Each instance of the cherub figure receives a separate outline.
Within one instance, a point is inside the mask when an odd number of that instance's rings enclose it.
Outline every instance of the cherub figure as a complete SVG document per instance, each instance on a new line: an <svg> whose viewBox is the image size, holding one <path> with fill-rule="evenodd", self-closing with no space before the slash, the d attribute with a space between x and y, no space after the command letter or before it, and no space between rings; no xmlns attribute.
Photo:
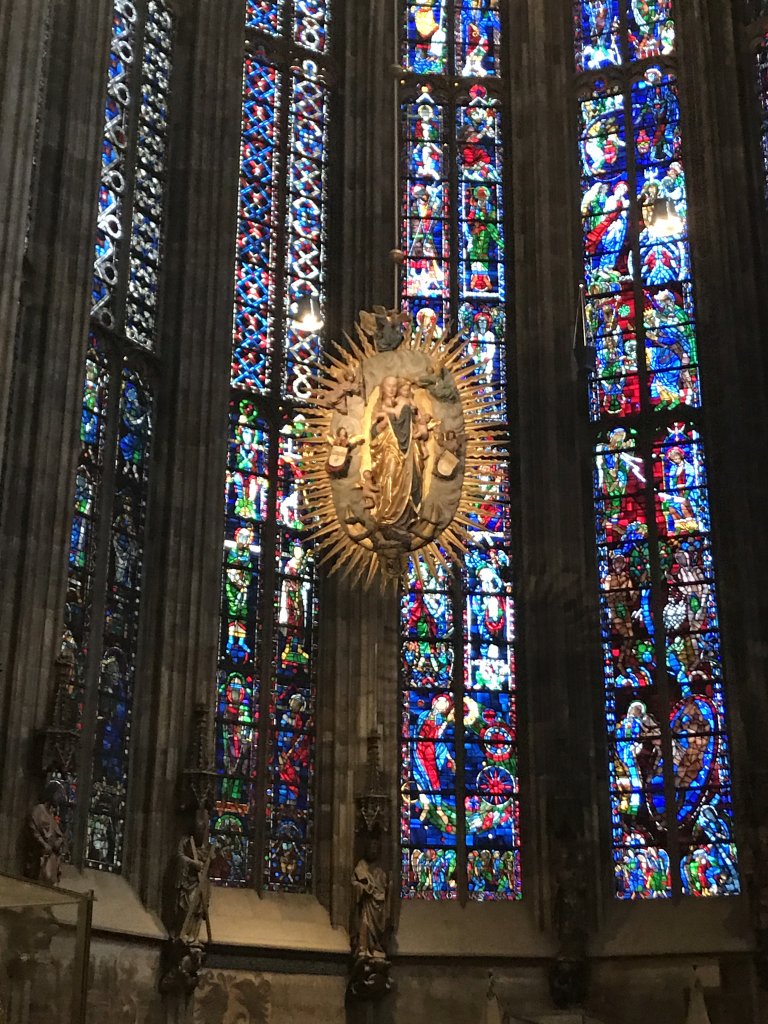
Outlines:
<svg viewBox="0 0 768 1024"><path fill-rule="evenodd" d="M355 367L344 367L338 374L326 390L318 396L317 403L320 407L333 409L344 415L348 415L348 404L349 398L360 394L360 385L358 372Z"/></svg>
<svg viewBox="0 0 768 1024"><path fill-rule="evenodd" d="M393 351L399 347L403 339L402 327L409 323L411 318L408 313L396 309L388 310L382 306L374 306L372 312L360 311L360 325L362 329L368 336L373 338L376 349L380 352Z"/></svg>
<svg viewBox="0 0 768 1024"><path fill-rule="evenodd" d="M348 429L342 426L337 429L335 437L328 436L327 440L330 446L329 456L326 465L326 470L330 476L337 478L346 477L354 449L363 444L364 440L363 435L354 435L350 437Z"/></svg>
<svg viewBox="0 0 768 1024"><path fill-rule="evenodd" d="M464 446L464 436L462 432L454 430L447 430L436 435L439 453L435 467L435 474L444 479L452 479L459 465Z"/></svg>

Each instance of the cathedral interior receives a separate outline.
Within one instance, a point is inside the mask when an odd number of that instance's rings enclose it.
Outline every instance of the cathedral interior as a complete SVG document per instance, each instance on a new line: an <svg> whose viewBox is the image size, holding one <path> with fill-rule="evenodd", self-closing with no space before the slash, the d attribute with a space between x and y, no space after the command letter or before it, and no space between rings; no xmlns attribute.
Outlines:
<svg viewBox="0 0 768 1024"><path fill-rule="evenodd" d="M0 534L0 1023L87 1024L432 1024L742 1024L768 1020L768 558L765 412L768 239L768 3L755 0L2 0L0 10Z"/></svg>

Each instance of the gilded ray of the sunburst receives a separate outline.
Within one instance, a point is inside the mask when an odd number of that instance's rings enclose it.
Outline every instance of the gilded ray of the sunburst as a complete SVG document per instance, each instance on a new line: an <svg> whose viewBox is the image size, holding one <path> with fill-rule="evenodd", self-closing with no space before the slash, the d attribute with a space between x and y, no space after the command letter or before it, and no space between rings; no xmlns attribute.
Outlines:
<svg viewBox="0 0 768 1024"><path fill-rule="evenodd" d="M467 529L478 526L473 517L481 503L488 499L499 461L505 457L506 426L498 419L504 396L490 386L458 336L415 325L402 315L389 311L386 330L397 324L403 339L393 345L390 333L386 349L377 343L375 314L361 313L354 338L345 333L344 342L327 352L306 416L307 434L302 441L305 475L301 497L305 522L319 549L319 561L329 567L330 573L342 572L357 584L386 586L400 582L410 559L423 565L434 578L440 566L449 572L451 562L462 562L467 549ZM364 408L367 399L366 386L373 360L389 360L388 367L399 360L411 365L415 363L430 368L430 381L447 381L453 397L444 401L460 402L463 423L456 486L461 486L452 516L434 537L404 537L394 544L373 528L354 537L341 515L329 465L334 417L338 422L340 405L347 411L347 395L363 394L358 403ZM364 489L353 473L346 485L354 490ZM364 446L368 440L363 433L355 443ZM369 434L371 398L366 409ZM353 391L355 381L359 381L360 392ZM385 310L378 313L380 324Z"/></svg>

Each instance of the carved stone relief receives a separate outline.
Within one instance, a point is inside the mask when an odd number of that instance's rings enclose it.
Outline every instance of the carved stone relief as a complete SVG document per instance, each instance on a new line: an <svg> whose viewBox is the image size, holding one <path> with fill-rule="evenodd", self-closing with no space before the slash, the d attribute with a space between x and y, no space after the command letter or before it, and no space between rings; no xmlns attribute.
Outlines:
<svg viewBox="0 0 768 1024"><path fill-rule="evenodd" d="M267 979L257 974L219 970L204 970L200 975L199 985L195 993L190 1024L241 1024L246 1021L250 1024L269 1024L271 1017L271 985Z"/></svg>

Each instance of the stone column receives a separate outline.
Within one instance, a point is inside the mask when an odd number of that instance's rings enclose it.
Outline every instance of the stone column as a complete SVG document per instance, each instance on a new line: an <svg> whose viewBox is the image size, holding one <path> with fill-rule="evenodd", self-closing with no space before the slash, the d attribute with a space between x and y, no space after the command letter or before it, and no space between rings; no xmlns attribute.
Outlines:
<svg viewBox="0 0 768 1024"><path fill-rule="evenodd" d="M30 780L39 769L36 733L45 725L52 693L53 665L61 641L68 546L71 521L93 249L111 5L110 0L73 0L56 6L51 28L47 84L40 125L39 168L27 255L28 286L24 292L19 321L19 343L15 358L8 433L8 464L0 516L4 580L0 597L0 667L2 671L0 825L0 856L4 867L16 867L15 850L23 816L30 799ZM6 388L6 365L0 367L1 388ZM35 64L24 71L38 78ZM18 4L37 11L37 4Z"/></svg>
<svg viewBox="0 0 768 1024"><path fill-rule="evenodd" d="M606 805L603 704L597 577L595 559L586 382L578 375L572 350L581 270L578 254L577 139L573 79L571 6L568 0L529 0L508 5L510 29L511 127L508 158L512 162L511 235L514 258L515 317L511 334L512 367L511 436L513 441L512 486L518 588L521 779L524 846L523 863L526 896L537 907L542 927L550 928L563 854L581 849L592 873L585 881L592 892L600 887L599 865L608 862L597 855L597 822L593 807Z"/></svg>
<svg viewBox="0 0 768 1024"><path fill-rule="evenodd" d="M223 525L223 496L226 449L243 51L243 6L218 0L178 0L171 102L171 153L162 321L157 351L162 366L150 509L152 518L147 555L147 587L143 617L143 668L137 681L127 839L129 877L149 905L158 905L163 874L179 838L176 830L180 777L192 738L195 704L214 705Z"/></svg>
<svg viewBox="0 0 768 1024"><path fill-rule="evenodd" d="M318 691L318 780L316 818L316 875L319 899L329 907L333 924L347 927L350 909L350 882L354 866L355 796L364 786L368 733L380 729L382 764L392 798L393 816L390 847L384 853L397 873L397 826L399 781L398 600L396 589L365 591L336 575L324 580L321 595L321 625ZM332 198L329 218L330 252L341 253L341 273L330 271L337 294L331 303L339 318L330 324L329 338L339 338L342 329L350 331L360 308L395 302L394 270L387 253L397 246L399 228L395 217L397 150L395 111L397 79L392 67L396 57L395 31L397 6L388 0L350 0L341 11L345 23L337 23L335 44L342 85L336 107L337 137L344 143L340 170L341 185Z"/></svg>
<svg viewBox="0 0 768 1024"><path fill-rule="evenodd" d="M336 215L342 222L336 232L342 255L343 279L339 283L342 299L340 306L342 325L347 330L360 308L396 302L394 269L388 257L389 250L399 247L398 198L396 183L399 155L399 123L396 119L397 78L392 66L398 62L397 37L400 16L398 5L386 0L354 0L346 4L343 46L336 40L343 84L340 123L343 145L343 182Z"/></svg>
<svg viewBox="0 0 768 1024"><path fill-rule="evenodd" d="M7 419L13 376L13 364L31 195L36 149L38 111L45 68L44 55L51 0L16 0L7 5L0 20L0 135L5 141L0 154L0 193L5 197L3 218L0 227L0 482L2 481Z"/></svg>
<svg viewBox="0 0 768 1024"><path fill-rule="evenodd" d="M738 840L756 839L761 828L768 835L768 760L764 736L768 727L768 644L764 641L768 605L764 581L768 570L768 538L764 526L768 482L763 471L767 438L765 407L768 367L765 344L765 268L760 259L757 226L766 226L762 194L752 186L753 147L759 147L759 122L752 104L753 72L745 52L745 37L735 34L732 10L714 0L696 0L677 6L683 130L689 198L691 243L696 278L701 370L709 464L713 527L733 753ZM756 853L762 862L765 849ZM768 901L768 877L764 883Z"/></svg>

